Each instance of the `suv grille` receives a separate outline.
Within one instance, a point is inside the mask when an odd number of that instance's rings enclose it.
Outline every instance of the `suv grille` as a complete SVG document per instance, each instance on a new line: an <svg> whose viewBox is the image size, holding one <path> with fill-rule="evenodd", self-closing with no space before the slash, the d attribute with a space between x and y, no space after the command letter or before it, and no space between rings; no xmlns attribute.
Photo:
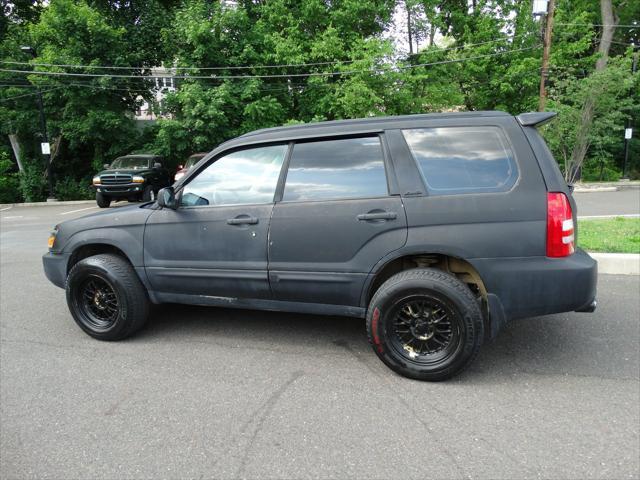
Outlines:
<svg viewBox="0 0 640 480"><path fill-rule="evenodd" d="M101 184L106 185L115 185L128 184L132 182L132 175L128 174L105 174L100 177L101 181Z"/></svg>

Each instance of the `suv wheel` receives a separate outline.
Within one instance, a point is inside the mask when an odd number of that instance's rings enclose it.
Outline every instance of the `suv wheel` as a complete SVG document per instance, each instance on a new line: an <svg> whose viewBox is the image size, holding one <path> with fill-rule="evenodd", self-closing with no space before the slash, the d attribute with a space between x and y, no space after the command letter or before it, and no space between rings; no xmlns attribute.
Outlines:
<svg viewBox="0 0 640 480"><path fill-rule="evenodd" d="M100 192L96 192L96 199L97 205L101 208L107 208L109 207L111 202L111 198L107 196Z"/></svg>
<svg viewBox="0 0 640 480"><path fill-rule="evenodd" d="M102 254L83 259L74 266L67 277L66 286L66 295L69 308L76 323L89 335L99 340L120 340L134 333L143 326L148 316L149 302L146 291L131 265L120 256L111 254Z"/></svg>
<svg viewBox="0 0 640 480"><path fill-rule="evenodd" d="M379 358L388 366L401 375L419 380L436 381L448 379L464 370L477 357L483 338L483 319L479 304L469 288L457 278L439 270L421 268L400 272L389 279L377 290L369 305L366 322L369 340Z"/></svg>
<svg viewBox="0 0 640 480"><path fill-rule="evenodd" d="M145 188L142 195L142 201L145 202L155 201L156 196L152 186L148 184Z"/></svg>

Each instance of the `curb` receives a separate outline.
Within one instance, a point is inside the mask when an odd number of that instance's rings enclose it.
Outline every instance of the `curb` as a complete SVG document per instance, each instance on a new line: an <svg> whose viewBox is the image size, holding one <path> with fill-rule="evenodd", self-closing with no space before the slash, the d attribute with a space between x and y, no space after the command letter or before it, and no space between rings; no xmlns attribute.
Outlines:
<svg viewBox="0 0 640 480"><path fill-rule="evenodd" d="M21 203L7 204L0 204L0 208L7 207L23 207L46 206L65 206L74 205L95 204L95 200L80 200L76 201L62 201L40 202Z"/></svg>
<svg viewBox="0 0 640 480"><path fill-rule="evenodd" d="M596 183L579 183L575 184L574 193L608 192L633 189L640 189L640 181L635 180L631 181L608 182Z"/></svg>
<svg viewBox="0 0 640 480"><path fill-rule="evenodd" d="M631 275L640 275L640 254L629 254L607 253L588 252L591 257L598 262L598 274L608 274Z"/></svg>
<svg viewBox="0 0 640 480"><path fill-rule="evenodd" d="M617 191L620 189L617 187L612 187L614 186L610 187L602 187L586 188L576 187L573 192L574 193L586 193L607 192L612 192Z"/></svg>

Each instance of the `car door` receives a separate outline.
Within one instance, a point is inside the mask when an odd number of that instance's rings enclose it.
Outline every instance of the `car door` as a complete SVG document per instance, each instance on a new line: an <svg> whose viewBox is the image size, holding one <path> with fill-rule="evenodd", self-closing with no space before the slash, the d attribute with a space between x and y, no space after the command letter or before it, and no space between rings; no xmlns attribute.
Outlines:
<svg viewBox="0 0 640 480"><path fill-rule="evenodd" d="M384 150L381 135L296 142L293 146L281 198L275 205L271 220L269 250L269 276L274 299L290 301L353 306L359 306L362 288L372 268L383 256L405 244L407 236L406 218L400 196L390 194L393 176L387 181Z"/></svg>
<svg viewBox="0 0 640 480"><path fill-rule="evenodd" d="M221 155L212 161L177 192L180 204L177 210L165 208L155 211L148 219L144 233L145 267L150 284L157 292L224 297L266 299L270 297L267 267L267 235L276 187L288 146L280 144L248 148Z"/></svg>

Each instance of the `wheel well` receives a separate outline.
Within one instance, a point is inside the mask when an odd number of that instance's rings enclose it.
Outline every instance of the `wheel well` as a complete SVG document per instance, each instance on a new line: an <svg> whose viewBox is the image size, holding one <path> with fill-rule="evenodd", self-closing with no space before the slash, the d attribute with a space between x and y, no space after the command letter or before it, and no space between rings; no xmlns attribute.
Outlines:
<svg viewBox="0 0 640 480"><path fill-rule="evenodd" d="M384 266L382 270L376 274L375 278L369 289L367 297L367 304L381 285L388 279L394 275L402 271L414 268L433 268L452 274L466 284L482 304L484 310L487 304L487 291L480 276L473 266L468 262L459 258L442 254L437 254L425 253L404 256L393 260Z"/></svg>
<svg viewBox="0 0 640 480"><path fill-rule="evenodd" d="M131 263L127 256L123 251L112 245L106 244L91 244L89 245L84 245L74 250L69 260L67 267L67 274L69 273L75 264L84 259L95 255L107 253L115 254L124 258L127 262Z"/></svg>

